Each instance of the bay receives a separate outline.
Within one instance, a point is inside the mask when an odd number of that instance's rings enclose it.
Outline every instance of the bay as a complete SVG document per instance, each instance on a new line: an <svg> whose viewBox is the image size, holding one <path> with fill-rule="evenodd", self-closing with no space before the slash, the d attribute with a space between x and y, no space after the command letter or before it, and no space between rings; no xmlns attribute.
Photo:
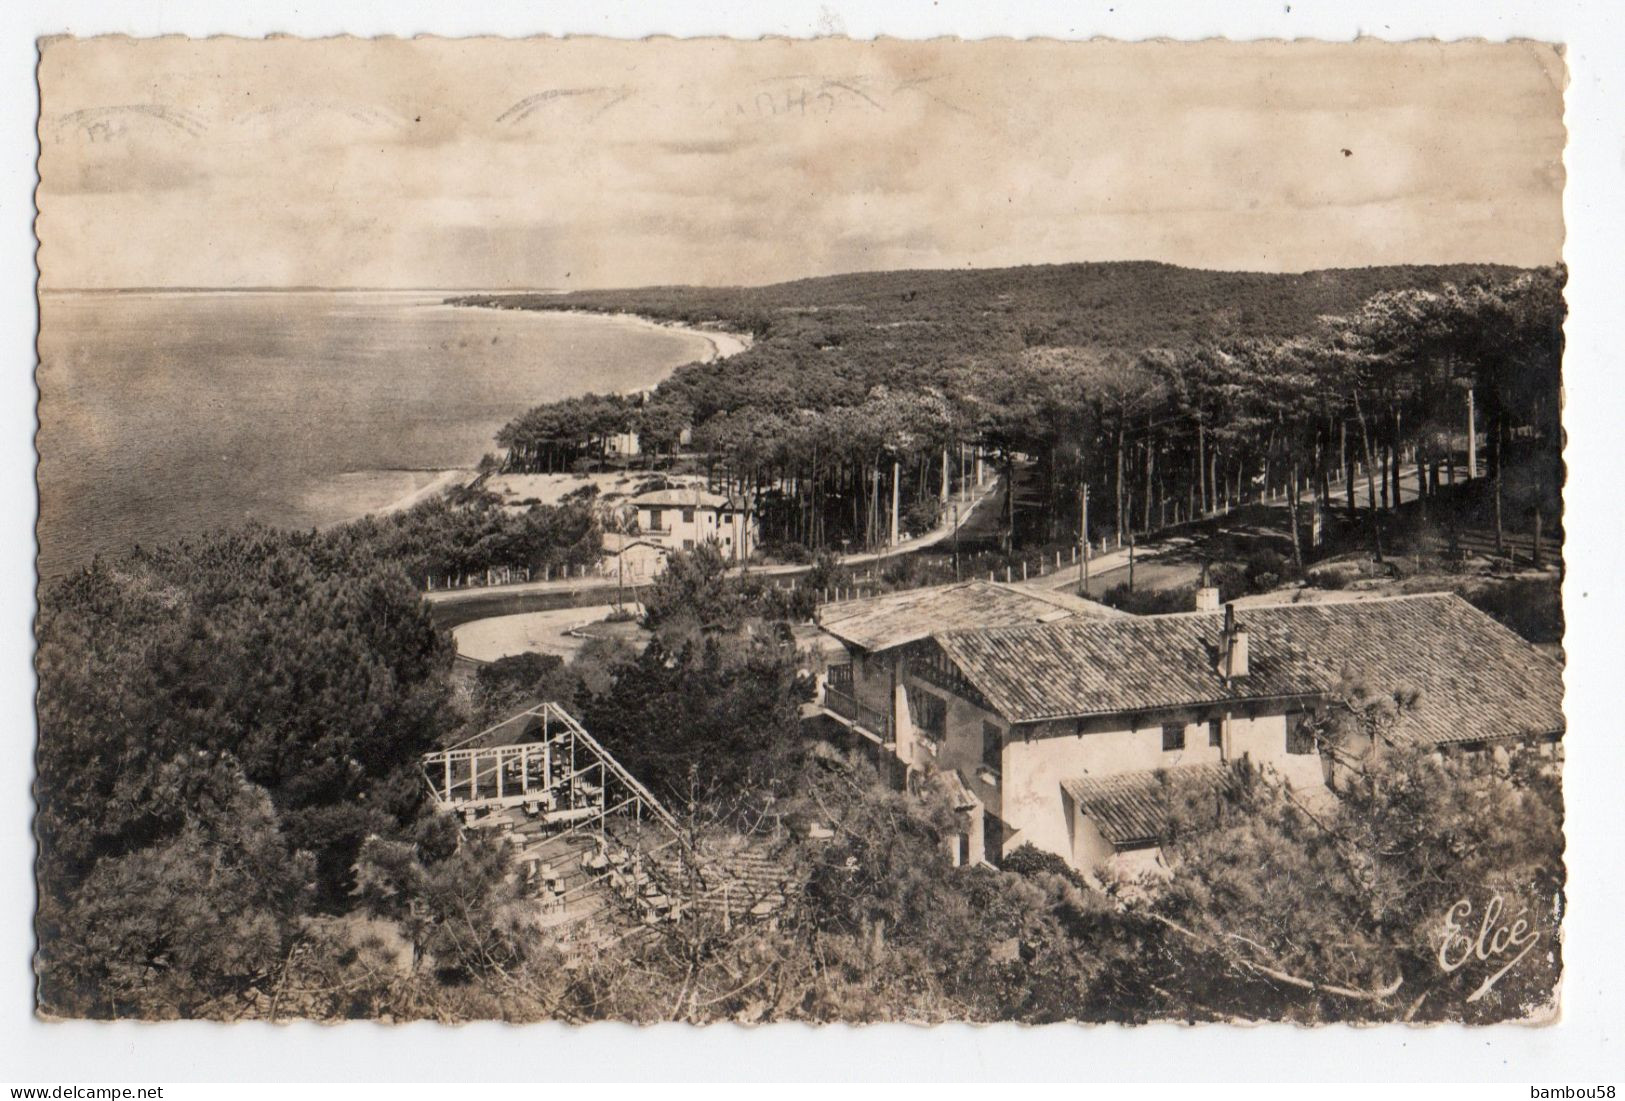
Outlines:
<svg viewBox="0 0 1625 1101"><path fill-rule="evenodd" d="M707 357L714 347L703 333L655 326L632 318L450 307L438 291L124 292L50 292L41 296L38 565L47 580L135 544L154 544L252 520L282 527L320 527L396 506L474 468L504 423L533 404L591 391L610 392L651 387L679 364Z"/></svg>

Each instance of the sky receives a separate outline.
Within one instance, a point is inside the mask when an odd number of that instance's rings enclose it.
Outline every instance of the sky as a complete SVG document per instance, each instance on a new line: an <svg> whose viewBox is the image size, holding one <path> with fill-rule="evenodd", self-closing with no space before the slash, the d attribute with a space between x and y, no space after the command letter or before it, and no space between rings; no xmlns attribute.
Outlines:
<svg viewBox="0 0 1625 1101"><path fill-rule="evenodd" d="M607 287L673 283L754 284L847 271L1145 259L1213 269L1283 271L1393 263L1555 263L1562 253L1563 58L1545 44L907 42L666 40L102 39L49 41L41 54L40 262L43 288L157 286Z"/></svg>

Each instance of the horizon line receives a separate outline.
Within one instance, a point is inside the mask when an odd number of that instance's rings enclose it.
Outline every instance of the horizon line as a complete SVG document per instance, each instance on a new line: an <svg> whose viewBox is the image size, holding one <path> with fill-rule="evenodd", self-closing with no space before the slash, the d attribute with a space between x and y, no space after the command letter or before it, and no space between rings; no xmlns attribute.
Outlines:
<svg viewBox="0 0 1625 1101"><path fill-rule="evenodd" d="M36 287L39 293L166 293L211 292L263 293L284 292L391 292L510 293L559 293L560 288L546 287L433 286L429 285L400 286L301 284L273 285L177 285L164 285Z"/></svg>
<svg viewBox="0 0 1625 1101"><path fill-rule="evenodd" d="M409 292L484 293L502 294L628 291L660 287L680 287L702 289L763 288L792 283L866 275L1010 270L1091 265L1150 265L1221 274L1296 276L1327 272L1395 268L1496 267L1530 271L1565 265L1561 259L1550 264L1530 265L1491 260L1415 261L1310 268L1294 271L1271 269L1209 268L1152 259L1118 259L1112 260L1037 261L1028 263L979 266L855 269L847 271L796 276L764 283L700 283L662 282L571 288L558 287L518 286L356 285L313 284L157 285L37 287L38 293L173 293Z"/></svg>

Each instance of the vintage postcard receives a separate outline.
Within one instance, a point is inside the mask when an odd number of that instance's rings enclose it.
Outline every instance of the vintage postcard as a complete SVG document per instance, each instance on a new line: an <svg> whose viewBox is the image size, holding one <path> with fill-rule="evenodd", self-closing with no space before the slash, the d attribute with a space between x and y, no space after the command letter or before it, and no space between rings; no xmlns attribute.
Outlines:
<svg viewBox="0 0 1625 1101"><path fill-rule="evenodd" d="M1550 1022L1559 1014L1564 913L1564 50L1543 42L1169 42L54 37L40 42L36 1011L47 1018L776 1022Z"/></svg>

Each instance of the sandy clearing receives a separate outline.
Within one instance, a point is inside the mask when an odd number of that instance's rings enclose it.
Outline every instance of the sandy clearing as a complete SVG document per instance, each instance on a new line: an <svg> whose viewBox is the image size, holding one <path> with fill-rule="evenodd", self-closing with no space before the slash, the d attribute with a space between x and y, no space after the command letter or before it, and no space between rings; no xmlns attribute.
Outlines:
<svg viewBox="0 0 1625 1101"><path fill-rule="evenodd" d="M588 639L569 634L572 628L604 621L614 609L612 605L605 604L519 614L476 620L454 628L452 634L457 654L480 661L494 661L502 657L531 652L553 654L569 661L581 650ZM641 612L641 608L633 604L633 610Z"/></svg>
<svg viewBox="0 0 1625 1101"><path fill-rule="evenodd" d="M556 504L566 495L588 485L597 486L601 500L629 497L637 487L655 477L660 477L670 484L705 486L705 477L698 475L693 476L663 474L657 475L647 471L628 470L585 473L521 474L513 473L494 475L485 481L483 488L501 497L504 503L516 505L533 501L548 505Z"/></svg>

